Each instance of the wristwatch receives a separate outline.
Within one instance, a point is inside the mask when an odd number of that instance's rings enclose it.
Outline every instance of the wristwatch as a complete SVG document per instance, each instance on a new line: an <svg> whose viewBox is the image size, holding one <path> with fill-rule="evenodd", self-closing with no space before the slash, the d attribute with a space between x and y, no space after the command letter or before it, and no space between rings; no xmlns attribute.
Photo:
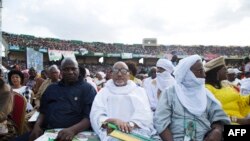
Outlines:
<svg viewBox="0 0 250 141"><path fill-rule="evenodd" d="M107 126L108 122L104 121L102 122L101 123L101 127L103 128L107 128Z"/></svg>
<svg viewBox="0 0 250 141"><path fill-rule="evenodd" d="M130 127L134 128L135 127L135 123L130 121L128 123Z"/></svg>

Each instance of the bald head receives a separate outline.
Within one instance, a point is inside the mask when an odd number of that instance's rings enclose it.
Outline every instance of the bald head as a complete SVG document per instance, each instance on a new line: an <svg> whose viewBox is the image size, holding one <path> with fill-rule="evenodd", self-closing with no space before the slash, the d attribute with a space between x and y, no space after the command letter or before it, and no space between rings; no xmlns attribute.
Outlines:
<svg viewBox="0 0 250 141"><path fill-rule="evenodd" d="M121 61L117 62L113 65L113 68L116 68L116 66L121 66L126 69L128 69L128 67L126 63Z"/></svg>
<svg viewBox="0 0 250 141"><path fill-rule="evenodd" d="M78 81L79 73L79 69L78 64L76 60L71 58L66 58L62 61L61 66L62 73L63 81L63 82L67 84L72 84L77 81Z"/></svg>
<svg viewBox="0 0 250 141"><path fill-rule="evenodd" d="M62 69L66 62L67 63L71 63L72 65L72 63L76 65L77 67L78 65L78 63L75 59L71 58L67 58L63 59L63 61L61 63L61 65Z"/></svg>

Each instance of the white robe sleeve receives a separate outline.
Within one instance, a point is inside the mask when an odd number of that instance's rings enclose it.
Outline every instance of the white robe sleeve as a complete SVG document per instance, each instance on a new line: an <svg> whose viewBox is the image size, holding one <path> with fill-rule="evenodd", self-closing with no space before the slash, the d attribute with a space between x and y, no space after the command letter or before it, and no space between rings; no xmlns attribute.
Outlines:
<svg viewBox="0 0 250 141"><path fill-rule="evenodd" d="M138 95L134 98L132 98L132 103L134 106L135 110L131 118L131 121L135 123L141 128L147 130L152 130L153 126L153 114L151 110L150 111L150 106L147 95L144 89L142 88L141 88L137 91L136 95Z"/></svg>
<svg viewBox="0 0 250 141"><path fill-rule="evenodd" d="M101 130L101 126L104 121L108 119L107 114L107 110L105 104L106 106L105 99L105 93L103 88L102 90L100 90L96 96L92 105L92 108L90 114L90 119L92 127L97 134L100 134Z"/></svg>

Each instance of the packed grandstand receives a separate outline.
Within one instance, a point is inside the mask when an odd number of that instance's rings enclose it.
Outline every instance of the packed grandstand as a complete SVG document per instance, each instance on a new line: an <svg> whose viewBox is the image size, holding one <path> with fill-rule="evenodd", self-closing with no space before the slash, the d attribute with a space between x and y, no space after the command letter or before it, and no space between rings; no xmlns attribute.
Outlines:
<svg viewBox="0 0 250 141"><path fill-rule="evenodd" d="M27 69L26 49L31 48L39 52L43 53L43 64L45 68L51 64L55 63L53 59L51 59L48 53L54 51L65 51L75 55L78 62L91 70L91 72L101 71L105 70L109 67L115 62L119 60L132 61L138 64L138 59L144 58L144 64L139 64L140 68L144 67L147 69L152 66L154 66L158 58L163 58L167 55L176 55L180 58L183 58L189 55L198 54L202 56L205 60L209 60L215 57L222 56L226 56L228 64L237 67L241 65L241 59L249 55L250 51L250 46L207 46L199 45L193 46L171 45L146 46L144 48L142 44L133 44L131 45L119 43L86 42L82 41L74 40L67 40L51 38L42 38L29 35L21 35L4 32L3 31L2 35L7 51L6 56L3 60L3 64L7 67L14 64L19 64L23 69ZM100 57L104 57L104 63L99 63L98 60Z"/></svg>

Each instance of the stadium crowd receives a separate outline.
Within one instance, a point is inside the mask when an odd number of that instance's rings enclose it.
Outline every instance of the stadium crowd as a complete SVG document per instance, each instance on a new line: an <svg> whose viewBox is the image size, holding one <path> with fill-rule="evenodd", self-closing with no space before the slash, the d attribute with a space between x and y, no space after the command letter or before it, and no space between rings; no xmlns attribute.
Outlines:
<svg viewBox="0 0 250 141"><path fill-rule="evenodd" d="M93 53L95 52L110 53L122 53L127 52L125 53L145 54L152 55L169 54L173 53L177 55L189 55L198 54L204 56L207 54L216 54L219 56L228 56L228 57L232 56L237 57L248 56L250 52L250 47L244 47L234 46L230 47L218 46L185 46L171 45L167 46L163 45L160 45L156 47L145 47L141 44L128 45L126 44L111 43L91 42L93 43L73 40L65 40L50 38L42 38L26 35L20 35L3 32L3 37L10 46L17 46L23 48L28 47L32 47L36 49L52 49L59 50L76 51L80 51L80 49L84 48Z"/></svg>

